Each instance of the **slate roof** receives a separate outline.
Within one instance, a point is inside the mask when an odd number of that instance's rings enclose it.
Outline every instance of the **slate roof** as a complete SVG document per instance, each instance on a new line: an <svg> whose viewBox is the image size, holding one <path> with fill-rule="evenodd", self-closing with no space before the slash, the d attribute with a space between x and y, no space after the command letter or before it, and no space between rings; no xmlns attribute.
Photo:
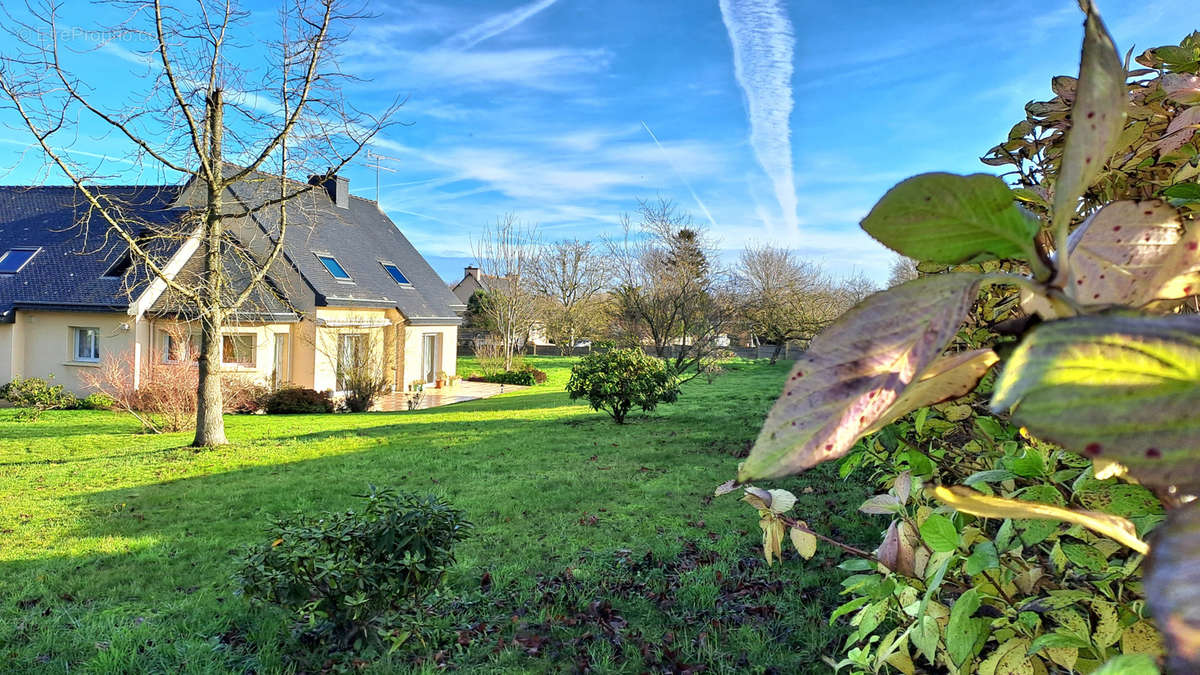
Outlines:
<svg viewBox="0 0 1200 675"><path fill-rule="evenodd" d="M0 186L0 254L15 247L40 247L38 253L16 274L0 274L0 321L12 322L14 308L125 310L131 301L130 293L141 287L146 280L144 268L134 265L120 278L101 277L126 250L124 243L111 236L106 238L107 226L99 217L88 218L88 209L80 193L72 186ZM139 221L146 226L137 228L140 232L178 222L184 210L171 207L178 194L178 188L155 186L115 186L95 188L100 195L135 211Z"/></svg>
<svg viewBox="0 0 1200 675"><path fill-rule="evenodd" d="M288 261L297 269L314 294L317 306L360 307L394 307L411 323L440 324L459 323L456 311L463 305L390 219L378 207L376 202L350 195L347 208L337 207L323 188L316 188L288 201L288 230L284 237L284 252ZM248 205L259 204L278 193L278 180L270 176L268 180L248 180L230 187L239 200ZM252 216L260 230L274 237L279 228L279 208L267 208ZM317 254L331 254L352 278L350 282L336 280L317 258ZM397 284L382 266L383 261L396 265L411 284L405 286ZM306 184L289 181L289 190L306 188Z"/></svg>
<svg viewBox="0 0 1200 675"><path fill-rule="evenodd" d="M288 202L289 229L285 237L283 263L291 265L307 288L286 288L273 278L251 303L266 317L294 314L295 307L316 306L361 307L394 307L412 324L457 324L462 303L375 202L350 195L347 209L336 206L323 188L316 188ZM19 187L0 187L0 253L15 247L42 247L17 275L0 275L0 321L12 321L14 309L31 308L123 311L147 280L145 270L136 264L119 280L100 276L126 251L123 242L105 236L106 228L99 218L92 217L90 228L77 225L88 211L74 186ZM176 227L186 212L187 187L120 186L95 188L104 196L131 205L147 230ZM225 221L248 249L261 252L278 230L279 208L263 208L248 219ZM278 179L257 173L248 180L230 187L233 199L252 206L277 195ZM352 277L351 283L335 280L314 254L332 254ZM395 264L411 284L398 285L380 263ZM152 311L179 312L182 306L167 297L156 304ZM225 264L237 277L240 263L232 259ZM289 181L289 189L304 188L306 184ZM183 270L197 270L195 257ZM162 249L164 259L172 250Z"/></svg>

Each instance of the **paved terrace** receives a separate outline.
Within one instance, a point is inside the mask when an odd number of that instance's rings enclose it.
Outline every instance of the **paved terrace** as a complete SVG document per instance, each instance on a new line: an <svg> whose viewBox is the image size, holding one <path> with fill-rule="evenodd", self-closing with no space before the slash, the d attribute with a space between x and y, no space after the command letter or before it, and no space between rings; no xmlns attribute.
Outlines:
<svg viewBox="0 0 1200 675"><path fill-rule="evenodd" d="M467 401L491 397L499 394L512 392L529 388L521 385L507 385L463 380L453 386L438 389L429 384L424 390L418 409L432 408ZM374 409L384 411L408 411L408 400L413 394L406 392L394 392L381 397Z"/></svg>

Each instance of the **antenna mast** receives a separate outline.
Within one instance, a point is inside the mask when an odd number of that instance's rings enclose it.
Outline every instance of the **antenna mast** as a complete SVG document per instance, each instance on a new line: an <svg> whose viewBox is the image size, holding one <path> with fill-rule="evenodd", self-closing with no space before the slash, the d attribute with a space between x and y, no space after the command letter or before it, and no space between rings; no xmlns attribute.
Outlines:
<svg viewBox="0 0 1200 675"><path fill-rule="evenodd" d="M376 153L369 150L367 152L368 160L374 160L374 163L366 163L365 166L374 168L376 173L376 202L379 203L380 197L380 179L381 171L386 171L394 173L398 170L382 166L382 160L398 162L402 159Z"/></svg>

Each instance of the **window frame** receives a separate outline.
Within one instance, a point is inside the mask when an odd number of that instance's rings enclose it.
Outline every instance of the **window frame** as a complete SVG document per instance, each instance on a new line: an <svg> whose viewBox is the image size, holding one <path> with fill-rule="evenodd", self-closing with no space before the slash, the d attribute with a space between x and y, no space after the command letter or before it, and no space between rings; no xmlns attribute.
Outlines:
<svg viewBox="0 0 1200 675"><path fill-rule="evenodd" d="M101 274L101 279L121 279L129 270L133 264L132 252L127 249Z"/></svg>
<svg viewBox="0 0 1200 675"><path fill-rule="evenodd" d="M71 326L71 359L73 362L86 363L98 363L100 360L100 329L97 327L75 326ZM95 355L89 356L80 355L80 348L81 344L80 339L81 335L89 332L94 334L91 344Z"/></svg>
<svg viewBox="0 0 1200 675"><path fill-rule="evenodd" d="M222 333L221 338L221 362L222 366L236 366L246 368L257 368L257 353L258 347L257 338L257 334L252 332L232 332L230 333ZM251 342L250 353L250 361L232 361L227 359L230 350L226 350L226 339L233 345L236 338L249 338Z"/></svg>
<svg viewBox="0 0 1200 675"><path fill-rule="evenodd" d="M22 252L29 253L28 258L12 271L0 271L0 275L14 275L19 273L24 267L28 265L37 254L41 251L41 247L16 246L5 250L0 256L0 265L14 252Z"/></svg>
<svg viewBox="0 0 1200 675"><path fill-rule="evenodd" d="M171 342L176 338L170 331L160 328L158 331L161 338L160 343L160 348L162 352L161 362L164 364L176 365L186 363L194 364L198 362L200 357L199 340L199 331L189 331L186 336L189 343L189 347L195 358L190 361L185 361L171 358Z"/></svg>
<svg viewBox="0 0 1200 675"><path fill-rule="evenodd" d="M323 267L336 281L353 283L353 277L333 254L327 253L313 252ZM337 276L326 261L327 259L333 263L345 276L341 277Z"/></svg>
<svg viewBox="0 0 1200 675"><path fill-rule="evenodd" d="M391 278L399 285L403 287L412 287L412 282L408 280L406 275L400 270L399 266L392 262L384 260L380 260L379 262ZM395 273L391 272L394 268ZM404 281L400 281L399 279L404 279Z"/></svg>

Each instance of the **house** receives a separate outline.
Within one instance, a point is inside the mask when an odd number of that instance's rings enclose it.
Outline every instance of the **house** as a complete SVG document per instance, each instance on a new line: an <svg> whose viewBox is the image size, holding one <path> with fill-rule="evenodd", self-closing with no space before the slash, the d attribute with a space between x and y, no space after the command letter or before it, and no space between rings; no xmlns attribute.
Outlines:
<svg viewBox="0 0 1200 675"><path fill-rule="evenodd" d="M222 332L222 368L269 385L291 384L321 390L342 390L339 375L350 361L368 357L384 371L393 390L404 390L414 381L433 382L441 372L455 374L458 316L464 306L375 202L350 195L346 179L334 177L287 202L287 230L281 256L241 310L229 318ZM180 339L199 344L196 309L129 257L124 246L87 207L74 186L0 187L0 385L16 377L49 377L73 391L83 392L82 373L109 358L127 359L135 387L154 363L170 363L182 353ZM201 246L190 217L198 185L97 187L97 192L135 222L139 237L168 276L183 283L202 273ZM249 273L249 263L270 247L281 229L280 209L274 206L224 220L233 240L222 260L227 275L234 279ZM227 190L231 213L261 204L280 190L279 178L256 173ZM288 180L289 192L307 185Z"/></svg>
<svg viewBox="0 0 1200 675"><path fill-rule="evenodd" d="M502 277L482 273L479 267L471 265L464 268L464 275L462 279L451 287L451 291L465 307L475 292L480 291L487 293L497 290L503 291L513 283L513 276ZM542 325L535 322L530 328L525 344L540 346L553 344L546 336ZM472 336L472 341L489 338L482 335Z"/></svg>

